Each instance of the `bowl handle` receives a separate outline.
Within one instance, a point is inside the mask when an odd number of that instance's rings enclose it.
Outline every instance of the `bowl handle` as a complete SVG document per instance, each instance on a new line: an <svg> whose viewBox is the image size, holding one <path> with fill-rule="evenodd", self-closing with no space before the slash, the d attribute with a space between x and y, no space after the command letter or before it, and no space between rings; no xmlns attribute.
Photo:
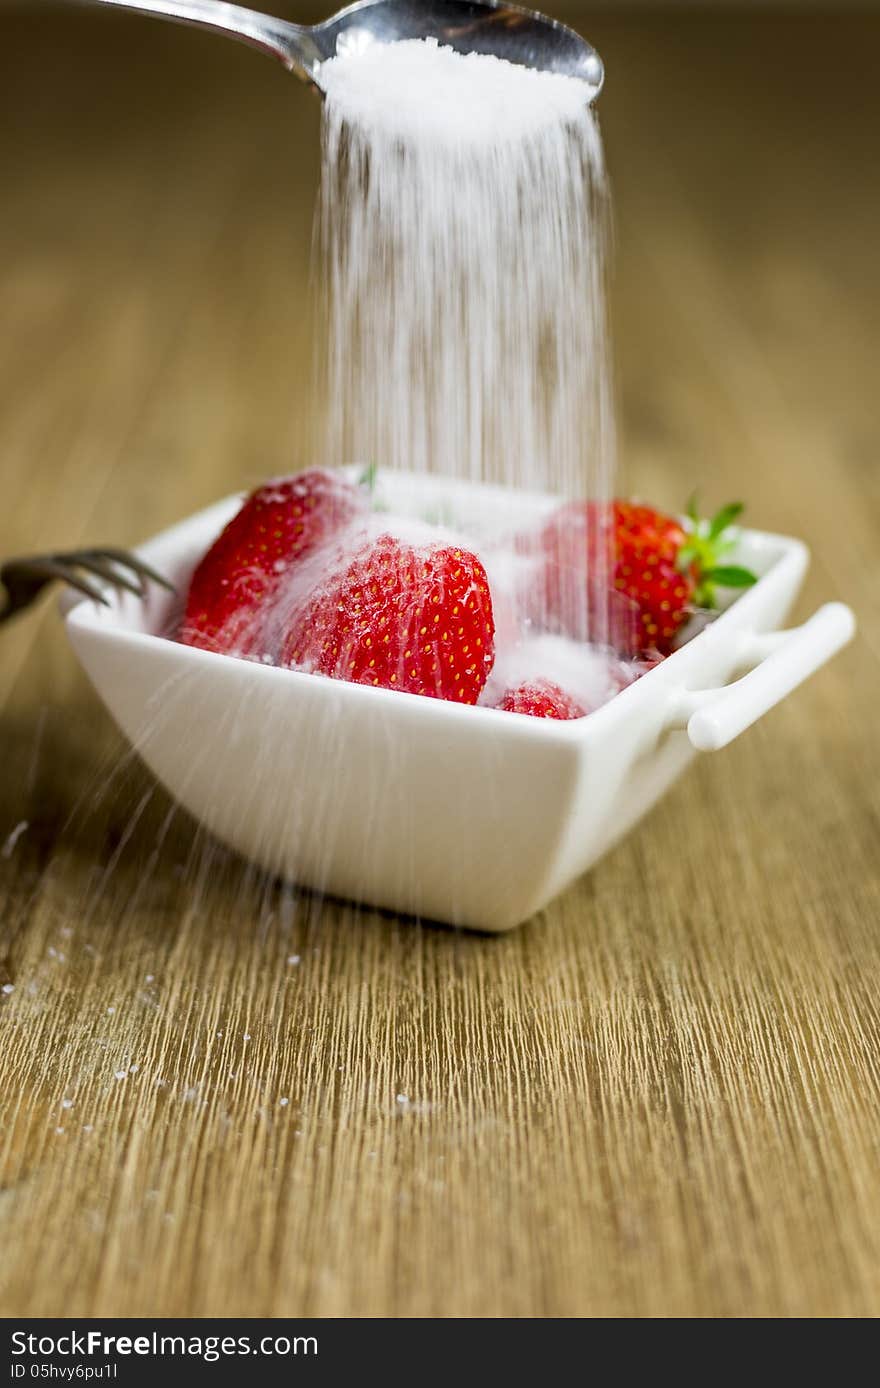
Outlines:
<svg viewBox="0 0 880 1388"><path fill-rule="evenodd" d="M744 639L739 664L756 666L740 679L720 689L681 692L676 701L673 726L686 727L690 742L696 750L707 751L723 748L825 663L852 638L856 629L853 611L845 603L833 602L823 606L802 625L791 630L764 634L752 634Z"/></svg>

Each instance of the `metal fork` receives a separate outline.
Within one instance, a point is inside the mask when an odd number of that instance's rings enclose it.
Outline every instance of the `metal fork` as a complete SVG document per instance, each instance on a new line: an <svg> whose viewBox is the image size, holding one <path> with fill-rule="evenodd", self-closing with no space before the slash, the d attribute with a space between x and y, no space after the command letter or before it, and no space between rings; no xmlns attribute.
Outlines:
<svg viewBox="0 0 880 1388"><path fill-rule="evenodd" d="M0 586L5 589L5 595L0 591L0 623L4 622L31 606L47 586L57 581L65 583L96 602L109 606L105 586L129 592L140 598L146 597L148 583L152 582L173 592L173 585L143 561L128 551L105 547L13 559L0 565Z"/></svg>

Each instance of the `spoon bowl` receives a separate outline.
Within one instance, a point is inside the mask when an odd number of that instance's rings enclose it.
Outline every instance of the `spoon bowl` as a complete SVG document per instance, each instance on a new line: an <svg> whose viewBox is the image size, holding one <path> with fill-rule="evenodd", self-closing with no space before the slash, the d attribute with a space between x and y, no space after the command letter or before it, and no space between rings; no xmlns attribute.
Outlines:
<svg viewBox="0 0 880 1388"><path fill-rule="evenodd" d="M321 90L320 64L353 46L432 37L461 53L489 54L522 66L579 79L585 83L587 103L596 101L604 80L604 65L595 50L572 29L539 13L515 5L469 0L360 0L315 26L303 26L217 0L86 0L90 3L143 13L223 34L278 58L284 66Z"/></svg>
<svg viewBox="0 0 880 1388"><path fill-rule="evenodd" d="M539 13L515 5L471 2L466 0L361 0L315 28L328 57L345 50L347 44L365 39L383 43L432 37L461 53L472 52L491 55L525 67L578 78L590 87L590 103L596 99L603 83L604 67L596 51L572 29Z"/></svg>

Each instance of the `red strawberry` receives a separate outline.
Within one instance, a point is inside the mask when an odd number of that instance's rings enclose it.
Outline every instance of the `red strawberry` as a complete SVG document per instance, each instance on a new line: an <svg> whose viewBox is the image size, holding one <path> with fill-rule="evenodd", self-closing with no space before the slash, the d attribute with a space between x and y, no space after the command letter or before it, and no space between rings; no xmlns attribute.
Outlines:
<svg viewBox="0 0 880 1388"><path fill-rule="evenodd" d="M534 560L520 599L533 631L558 632L580 641L613 646L617 651L629 653L639 647L639 609L631 599L609 587L612 562L611 508L588 502L574 502L559 508L541 529L516 537L515 549Z"/></svg>
<svg viewBox="0 0 880 1388"><path fill-rule="evenodd" d="M696 594L697 574L693 564L679 565L679 558L686 544L687 534L678 520L647 506L617 501L613 505L614 520L612 585L614 590L633 600L639 610L639 625L634 647L629 653L634 655L650 651L668 655L673 640L687 619Z"/></svg>
<svg viewBox="0 0 880 1388"><path fill-rule="evenodd" d="M730 546L724 533L742 509L738 503L724 508L709 522L699 521L692 509L690 531L679 520L649 507L618 499L607 507L594 503L573 503L558 509L539 534L537 547L543 566L537 589L537 609L532 618L577 639L604 642L615 647L621 655L668 654L677 635L695 606L714 607L716 587L743 587L755 580L745 569L718 565L718 560Z"/></svg>
<svg viewBox="0 0 880 1388"><path fill-rule="evenodd" d="M270 482L253 492L201 561L192 579L178 639L184 643L215 651L245 655L260 649L266 612L289 567L317 549L366 508L366 500L358 489L335 473L316 469Z"/></svg>
<svg viewBox="0 0 880 1388"><path fill-rule="evenodd" d="M587 710L557 684L549 680L536 678L507 691L496 707L501 710L530 715L536 717L563 720L577 719L586 715Z"/></svg>
<svg viewBox="0 0 880 1388"><path fill-rule="evenodd" d="M486 572L478 559L469 551L448 546L414 546L386 534L366 544L328 583L317 590L294 619L284 649L283 663L338 679L474 704L486 681L494 659L494 622Z"/></svg>

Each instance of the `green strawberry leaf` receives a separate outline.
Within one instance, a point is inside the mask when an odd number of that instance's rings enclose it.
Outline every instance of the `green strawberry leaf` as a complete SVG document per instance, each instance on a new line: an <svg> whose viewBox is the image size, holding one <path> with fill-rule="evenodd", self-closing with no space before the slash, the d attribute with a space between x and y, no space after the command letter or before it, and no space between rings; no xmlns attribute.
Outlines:
<svg viewBox="0 0 880 1388"><path fill-rule="evenodd" d="M747 569L736 566L720 566L705 572L702 576L704 582L727 588L743 588L751 586L757 582L757 576Z"/></svg>
<svg viewBox="0 0 880 1388"><path fill-rule="evenodd" d="M680 548L676 557L676 567L680 573L686 573L694 562L699 557L700 549L699 545L694 541L689 541Z"/></svg>
<svg viewBox="0 0 880 1388"><path fill-rule="evenodd" d="M375 492L378 475L378 467L376 463L370 463L357 479L357 485L366 489L371 495Z"/></svg>
<svg viewBox="0 0 880 1388"><path fill-rule="evenodd" d="M722 507L711 520L708 531L708 540L716 540L733 522L742 512L744 508L744 504L740 502L735 502Z"/></svg>
<svg viewBox="0 0 880 1388"><path fill-rule="evenodd" d="M372 513L385 513L389 508L379 489L379 470L377 464L371 463L357 479L357 485L365 489L369 496L369 505Z"/></svg>

